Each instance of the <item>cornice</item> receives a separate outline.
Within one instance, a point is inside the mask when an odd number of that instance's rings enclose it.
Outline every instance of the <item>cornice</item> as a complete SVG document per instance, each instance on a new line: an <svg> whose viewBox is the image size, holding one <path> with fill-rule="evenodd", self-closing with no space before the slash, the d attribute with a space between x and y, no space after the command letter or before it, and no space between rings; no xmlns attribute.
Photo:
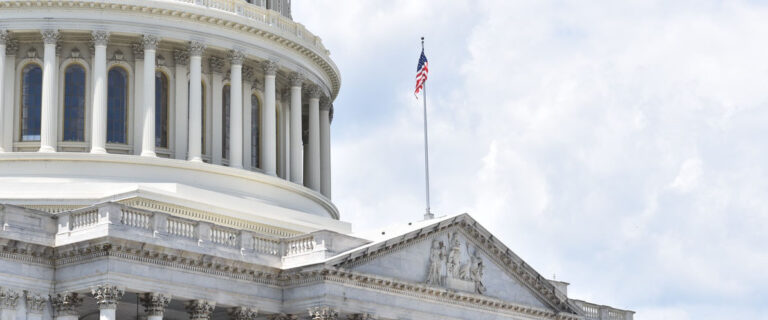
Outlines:
<svg viewBox="0 0 768 320"><path fill-rule="evenodd" d="M332 89L332 95L334 100L339 91L341 80L337 65L327 56L327 51L323 48L312 48L299 42L298 36L301 32L287 32L276 27L274 31L268 30L258 25L260 21L231 12L215 10L208 10L211 14L202 13L202 10L183 10L190 7L184 2L180 1L177 9L162 8L158 5L152 6L154 1L144 0L140 2L128 1L114 1L106 2L102 0L41 0L37 1L19 0L5 0L0 3L0 9L7 8L30 9L39 8L47 10L58 7L70 10L81 9L86 10L91 9L106 10L136 14L147 14L169 18L173 18L205 24L212 26L226 27L234 31L251 34L289 49L294 50L315 64L328 75ZM289 21L293 28L299 28L301 24ZM228 15L228 19L216 15ZM273 24L264 24L269 28ZM324 49L326 52L317 52ZM297 38L288 36L292 34ZM314 40L316 46L318 40ZM307 42L311 40L302 39Z"/></svg>

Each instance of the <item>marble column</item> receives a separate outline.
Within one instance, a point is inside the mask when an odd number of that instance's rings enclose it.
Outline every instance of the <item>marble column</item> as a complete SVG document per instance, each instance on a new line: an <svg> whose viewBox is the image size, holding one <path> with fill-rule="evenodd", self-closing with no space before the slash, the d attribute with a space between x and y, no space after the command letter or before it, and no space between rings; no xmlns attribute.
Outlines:
<svg viewBox="0 0 768 320"><path fill-rule="evenodd" d="M242 87L243 83L242 76L242 66L244 58L243 52L233 49L230 53L230 106L229 110L230 114L229 129L229 155L228 153L229 166L235 168L243 168L242 160L243 150L242 140L243 134L243 127L242 123L243 113L243 92Z"/></svg>
<svg viewBox="0 0 768 320"><path fill-rule="evenodd" d="M171 298L170 296L158 293L144 293L139 296L140 302L144 308L147 315L147 320L162 320L163 318L165 308L169 305Z"/></svg>
<svg viewBox="0 0 768 320"><path fill-rule="evenodd" d="M76 293L60 293L49 297L54 311L54 315L56 320L78 320L78 308L83 304L83 299Z"/></svg>
<svg viewBox="0 0 768 320"><path fill-rule="evenodd" d="M186 308L189 315L189 320L209 320L215 307L215 303L204 300L192 300L187 303Z"/></svg>
<svg viewBox="0 0 768 320"><path fill-rule="evenodd" d="M290 142L290 180L295 183L299 184L303 184L303 152L302 129L302 85L305 77L300 73L293 73L290 79L291 84L290 93Z"/></svg>
<svg viewBox="0 0 768 320"><path fill-rule="evenodd" d="M263 66L265 76L264 83L264 107L262 119L262 132L260 144L261 158L263 162L262 168L266 174L272 175L276 175L277 165L277 152L276 144L277 140L276 133L276 88L275 81L277 68L277 64L273 61L266 61Z"/></svg>
<svg viewBox="0 0 768 320"><path fill-rule="evenodd" d="M307 182L307 186L312 189L319 192L321 185L321 155L320 151L321 147L320 138L320 121L319 117L320 109L319 103L322 93L322 89L317 85L312 85L309 89L308 132L308 165L307 163L308 172L304 175Z"/></svg>
<svg viewBox="0 0 768 320"><path fill-rule="evenodd" d="M253 69L247 66L243 66L242 77L243 77L242 100L243 104L242 113L242 119L241 124L243 129L242 132L242 160L243 168L250 169L254 169L258 166L251 161L253 152L252 143L252 102L251 98L254 81L253 77L254 75Z"/></svg>
<svg viewBox="0 0 768 320"><path fill-rule="evenodd" d="M4 93L5 89L4 84L5 72L6 50L6 42L9 40L10 36L7 30L0 30L0 152L5 152L4 143L5 123L4 119L5 113L5 104Z"/></svg>
<svg viewBox="0 0 768 320"><path fill-rule="evenodd" d="M155 100L156 50L158 42L157 36L146 34L143 37L144 56L143 75L143 95L144 101L143 112L142 143L141 156L156 157L155 148Z"/></svg>
<svg viewBox="0 0 768 320"><path fill-rule="evenodd" d="M325 97L321 98L320 111L320 158L320 193L330 199L331 197L331 171L330 148L330 114L331 104L329 99Z"/></svg>
<svg viewBox="0 0 768 320"><path fill-rule="evenodd" d="M212 95L212 111L211 120L212 136L211 161L212 163L221 165L223 156L223 121L223 98L224 64L225 60L217 57L210 57L209 60L210 69L212 74L211 80Z"/></svg>
<svg viewBox="0 0 768 320"><path fill-rule="evenodd" d="M14 320L15 318L18 302L20 295L18 291L6 288L0 288L0 320Z"/></svg>
<svg viewBox="0 0 768 320"><path fill-rule="evenodd" d="M0 105L4 105L4 107L0 106L0 137L0 147L9 153L13 150L14 122L14 99L16 94L15 67L14 69L18 47L18 41L12 38L8 33L5 42L5 60L5 73L0 75L4 80L4 87L0 87L0 91L3 91L3 100L0 100Z"/></svg>
<svg viewBox="0 0 768 320"><path fill-rule="evenodd" d="M309 315L312 320L338 320L338 311L329 306L319 306L317 307L313 307L309 308Z"/></svg>
<svg viewBox="0 0 768 320"><path fill-rule="evenodd" d="M188 127L189 117L188 111L189 103L189 91L191 87L191 83L188 78L188 74L189 60L189 51L182 49L174 49L175 73L174 79L175 85L175 128L174 159L188 159L188 140L187 136L189 131Z"/></svg>
<svg viewBox="0 0 768 320"><path fill-rule="evenodd" d="M258 314L258 310L256 308L240 307L232 308L228 311L230 319L235 320L255 320Z"/></svg>
<svg viewBox="0 0 768 320"><path fill-rule="evenodd" d="M133 149L133 154L140 155L142 150L143 120L144 106L143 108L144 99L144 95L143 91L144 87L144 50L142 41L132 44L134 59L134 87L133 110L134 115L133 124L133 135L132 139Z"/></svg>
<svg viewBox="0 0 768 320"><path fill-rule="evenodd" d="M105 31L93 31L91 36L94 44L93 77L94 78L93 87L92 112L92 126L91 131L92 135L91 140L92 140L91 153L98 153L102 154L106 153L107 127L107 55L106 50L109 37L109 33Z"/></svg>
<svg viewBox="0 0 768 320"><path fill-rule="evenodd" d="M202 129L202 103L202 56L205 50L205 46L202 42L190 41L189 60L190 81L189 88L190 92L189 97L189 114L188 153L188 160L195 162L202 162Z"/></svg>
<svg viewBox="0 0 768 320"><path fill-rule="evenodd" d="M42 82L41 117L40 140L40 152L56 152L57 144L57 107L56 91L58 72L58 67L56 61L56 48L60 35L59 30L41 30L44 46L44 56Z"/></svg>
<svg viewBox="0 0 768 320"><path fill-rule="evenodd" d="M45 297L39 294L25 291L25 295L27 315L27 320L41 320L45 309L47 306L47 301Z"/></svg>
<svg viewBox="0 0 768 320"><path fill-rule="evenodd" d="M104 284L106 285L100 285L91 289L91 296L94 298L99 309L99 320L116 320L116 310L118 302L124 295L124 290L116 286Z"/></svg>

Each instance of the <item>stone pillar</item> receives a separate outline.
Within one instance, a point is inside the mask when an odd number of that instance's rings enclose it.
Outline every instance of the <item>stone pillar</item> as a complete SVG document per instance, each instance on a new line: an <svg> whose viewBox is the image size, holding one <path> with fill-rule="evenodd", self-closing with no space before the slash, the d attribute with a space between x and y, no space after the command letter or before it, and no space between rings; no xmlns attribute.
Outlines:
<svg viewBox="0 0 768 320"><path fill-rule="evenodd" d="M291 84L290 93L291 95L290 104L290 177L291 181L298 184L303 184L303 153L302 130L302 101L301 97L302 91L302 86L304 79L303 75L299 73L294 73L290 80Z"/></svg>
<svg viewBox="0 0 768 320"><path fill-rule="evenodd" d="M142 143L141 156L156 157L155 148L155 76L156 63L155 60L158 41L157 36L146 34L143 37L144 56L143 75L143 97L144 101L143 112Z"/></svg>
<svg viewBox="0 0 768 320"><path fill-rule="evenodd" d="M276 133L276 88L275 81L277 68L277 64L273 61L266 61L263 65L263 69L265 74L264 85L264 109L262 115L262 132L260 144L261 158L263 162L262 168L266 174L272 175L276 175L277 163L277 152L276 144L277 140Z"/></svg>
<svg viewBox="0 0 768 320"><path fill-rule="evenodd" d="M307 186L313 190L320 191L321 187L321 162L320 121L319 114L320 110L319 101L322 94L321 88L317 85L313 85L309 88L308 133L308 171L305 176L307 182Z"/></svg>
<svg viewBox="0 0 768 320"><path fill-rule="evenodd" d="M242 160L243 168L250 169L255 168L251 161L252 151L252 136L251 138L252 130L252 100L251 100L253 85L253 69L243 65L242 77L243 75L242 102L243 106L242 111L242 119L241 124L243 129L242 132Z"/></svg>
<svg viewBox="0 0 768 320"><path fill-rule="evenodd" d="M256 308L238 307L229 309L228 313L230 317L230 319L235 320L255 320L258 314L258 310Z"/></svg>
<svg viewBox="0 0 768 320"><path fill-rule="evenodd" d="M180 49L174 50L175 70L175 132L174 155L175 159L188 159L188 141L187 136L189 131L188 127L189 117L188 111L189 103L189 92L192 84L187 77L189 64L189 51Z"/></svg>
<svg viewBox="0 0 768 320"><path fill-rule="evenodd" d="M144 87L144 52L143 43L140 42L132 44L132 46L134 57L134 89L133 110L134 114L133 125L133 135L132 139L133 149L133 154L140 155L142 148L143 122L143 111L144 95L143 91Z"/></svg>
<svg viewBox="0 0 768 320"><path fill-rule="evenodd" d="M44 46L44 56L42 82L41 119L40 140L40 152L56 152L57 144L57 102L56 91L58 72L58 67L56 61L56 48L60 35L59 30L41 30Z"/></svg>
<svg viewBox="0 0 768 320"><path fill-rule="evenodd" d="M319 306L317 307L313 307L309 308L309 315L312 320L338 320L338 311L334 309L329 306Z"/></svg>
<svg viewBox="0 0 768 320"><path fill-rule="evenodd" d="M286 180L290 180L290 159L289 155L290 135L290 89L284 91L280 98L281 103L280 106L280 116L278 124L277 137L277 159L278 163L277 174L282 178Z"/></svg>
<svg viewBox="0 0 768 320"><path fill-rule="evenodd" d="M0 108L0 141L0 147L9 153L13 150L14 122L14 102L17 86L16 88L15 65L16 57L18 49L18 40L12 39L9 34L5 41L5 73L0 75L4 80L4 87L0 86L0 91L3 91L3 100L0 100L0 104L5 106Z"/></svg>
<svg viewBox="0 0 768 320"><path fill-rule="evenodd" d="M187 159L194 162L202 162L202 129L202 103L202 56L206 47L202 42L190 41L189 60L190 81L189 88L190 92L189 97L189 110L188 157Z"/></svg>
<svg viewBox="0 0 768 320"><path fill-rule="evenodd" d="M228 158L230 167L237 168L243 168L242 160L243 154L243 127L242 123L243 113L243 93L242 66L244 58L243 52L233 49L230 53L230 97L229 150Z"/></svg>
<svg viewBox="0 0 768 320"><path fill-rule="evenodd" d="M189 314L189 320L209 320L215 307L215 303L204 300L193 300L188 302L186 306L187 311Z"/></svg>
<svg viewBox="0 0 768 320"><path fill-rule="evenodd" d="M320 135L320 193L330 199L331 197L331 172L330 149L330 114L331 104L329 99L324 97L321 102L320 109L320 129L319 127Z"/></svg>
<svg viewBox="0 0 768 320"><path fill-rule="evenodd" d="M33 293L25 290L25 295L27 315L27 320L41 320L45 309L47 306L47 301L45 297L39 294Z"/></svg>
<svg viewBox="0 0 768 320"><path fill-rule="evenodd" d="M20 296L19 292L11 289L4 288L0 288L0 320L15 320L16 310L18 305L18 301Z"/></svg>
<svg viewBox="0 0 768 320"><path fill-rule="evenodd" d="M6 49L6 42L9 40L10 36L6 30L0 30L0 152L5 152L4 144L5 124L4 118L5 114L5 104L4 93L5 89L4 85L5 71Z"/></svg>
<svg viewBox="0 0 768 320"><path fill-rule="evenodd" d="M170 304L171 297L163 294L157 293L144 293L139 296L140 302L144 308L149 320L162 320L165 308Z"/></svg>
<svg viewBox="0 0 768 320"><path fill-rule="evenodd" d="M118 301L124 296L124 290L115 286L103 284L91 289L91 294L96 301L100 312L99 320L116 320L116 310Z"/></svg>
<svg viewBox="0 0 768 320"><path fill-rule="evenodd" d="M212 90L212 114L211 118L212 135L211 162L215 164L222 164L222 152L223 146L222 142L223 132L222 120L223 116L223 95L222 97L223 83L224 60L217 57L211 57L209 61L212 74L212 82L211 86Z"/></svg>
<svg viewBox="0 0 768 320"><path fill-rule="evenodd" d="M56 320L78 320L78 308L82 305L83 299L76 293L60 293L50 297L51 303L54 311L54 315Z"/></svg>
<svg viewBox="0 0 768 320"><path fill-rule="evenodd" d="M92 121L91 125L92 141L91 153L106 153L107 117L107 63L106 50L109 38L109 33L105 31L92 31L92 38L94 46L93 77Z"/></svg>

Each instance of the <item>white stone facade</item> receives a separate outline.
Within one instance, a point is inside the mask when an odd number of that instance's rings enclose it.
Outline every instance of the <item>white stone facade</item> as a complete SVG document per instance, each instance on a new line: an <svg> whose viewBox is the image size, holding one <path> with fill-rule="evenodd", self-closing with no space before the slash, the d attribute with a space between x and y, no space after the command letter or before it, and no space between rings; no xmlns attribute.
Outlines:
<svg viewBox="0 0 768 320"><path fill-rule="evenodd" d="M466 214L423 221L373 238L354 237L331 201L330 160L330 126L341 75L318 37L290 18L290 0L0 0L0 320L89 319L385 319L632 319L633 312L568 298L566 283L547 280Z"/></svg>

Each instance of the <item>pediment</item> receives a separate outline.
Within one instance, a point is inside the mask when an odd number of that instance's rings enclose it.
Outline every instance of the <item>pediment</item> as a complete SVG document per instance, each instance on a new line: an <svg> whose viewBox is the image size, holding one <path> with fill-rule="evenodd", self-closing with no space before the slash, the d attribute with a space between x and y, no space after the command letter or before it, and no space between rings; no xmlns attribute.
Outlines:
<svg viewBox="0 0 768 320"><path fill-rule="evenodd" d="M437 221L433 224L361 248L342 257L331 261L332 265L358 273L376 275L413 283L417 283L444 290L484 296L516 304L557 312L578 313L567 297L477 223L467 213L458 216Z"/></svg>

